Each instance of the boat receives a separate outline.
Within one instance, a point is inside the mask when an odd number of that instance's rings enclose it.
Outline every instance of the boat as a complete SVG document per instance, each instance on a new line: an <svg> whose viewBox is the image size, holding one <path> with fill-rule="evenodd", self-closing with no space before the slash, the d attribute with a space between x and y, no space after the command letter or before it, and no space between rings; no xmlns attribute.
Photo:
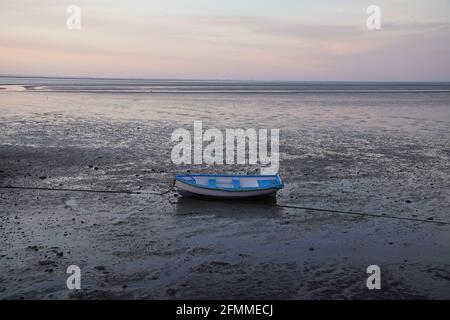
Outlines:
<svg viewBox="0 0 450 320"><path fill-rule="evenodd" d="M220 198L242 198L275 195L277 191L283 188L283 184L279 175L255 175L221 174L177 174L175 178L175 187L181 196L194 196Z"/></svg>

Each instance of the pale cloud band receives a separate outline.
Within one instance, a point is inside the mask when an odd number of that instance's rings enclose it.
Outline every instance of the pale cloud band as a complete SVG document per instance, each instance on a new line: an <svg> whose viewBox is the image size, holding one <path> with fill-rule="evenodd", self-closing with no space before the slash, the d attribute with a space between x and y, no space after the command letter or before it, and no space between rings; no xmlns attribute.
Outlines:
<svg viewBox="0 0 450 320"><path fill-rule="evenodd" d="M366 8L372 2L358 1L322 1L319 5L312 1L229 1L225 3L200 1L180 1L76 1L83 11L83 28L74 33L66 29L66 8L73 2L31 1L2 1L0 5L0 19L2 26L0 33L0 68L2 74L30 74L170 78L317 80L450 80L450 3L446 1L377 1L383 12L383 29L374 33L366 29Z"/></svg>

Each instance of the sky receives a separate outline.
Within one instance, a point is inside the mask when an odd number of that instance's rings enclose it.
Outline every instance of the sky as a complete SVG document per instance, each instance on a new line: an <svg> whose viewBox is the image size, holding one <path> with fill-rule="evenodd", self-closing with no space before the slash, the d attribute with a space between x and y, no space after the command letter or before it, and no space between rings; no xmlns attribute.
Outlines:
<svg viewBox="0 0 450 320"><path fill-rule="evenodd" d="M321 1L281 0L127 0L52 0L0 0L0 75L35 75L145 78L272 80L337 81L450 81L450 0L325 0ZM368 15L365 11L369 5L378 5L381 9L381 30L370 30L365 26ZM65 11L70 4L81 8L81 30L69 30L65 24L69 15Z"/></svg>

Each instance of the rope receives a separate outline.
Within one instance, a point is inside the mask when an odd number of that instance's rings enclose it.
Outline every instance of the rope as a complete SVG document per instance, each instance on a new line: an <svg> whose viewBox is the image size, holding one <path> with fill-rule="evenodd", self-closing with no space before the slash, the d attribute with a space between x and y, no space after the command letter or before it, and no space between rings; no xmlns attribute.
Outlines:
<svg viewBox="0 0 450 320"><path fill-rule="evenodd" d="M174 189L176 184L176 180L174 179L172 183L172 184L169 189L161 193L160 194L160 195L164 195L168 193Z"/></svg>
<svg viewBox="0 0 450 320"><path fill-rule="evenodd" d="M290 205L274 204L273 206L282 208L295 209L299 209L315 211L352 215L381 218L403 220L418 222L432 223L437 224L446 225L450 225L450 222L428 219L413 218L379 214L368 213L349 211L336 210ZM152 195L156 195L163 196L172 191L175 187L176 181L175 179L169 189L162 192L145 192L125 190L106 190L84 189L51 188L47 187L37 187L15 186L0 186L0 189L34 190L53 191L76 192L102 193L123 194Z"/></svg>
<svg viewBox="0 0 450 320"><path fill-rule="evenodd" d="M30 190L53 191L73 192L77 192L100 193L124 194L153 195L159 195L163 196L173 190L175 186L175 179L174 181L169 189L163 192L145 192L125 190L105 190L87 189L61 188L39 187L13 186L7 185L9 186L0 186L0 189L7 189Z"/></svg>
<svg viewBox="0 0 450 320"><path fill-rule="evenodd" d="M299 206L291 205L287 205L275 204L274 206L285 208L299 209L317 211L332 213L336 213L343 214L363 216L382 218L413 221L418 222L434 223L437 224L450 225L450 222L442 221L427 219L413 218L379 214L367 213L348 211L335 210L327 209L315 208Z"/></svg>

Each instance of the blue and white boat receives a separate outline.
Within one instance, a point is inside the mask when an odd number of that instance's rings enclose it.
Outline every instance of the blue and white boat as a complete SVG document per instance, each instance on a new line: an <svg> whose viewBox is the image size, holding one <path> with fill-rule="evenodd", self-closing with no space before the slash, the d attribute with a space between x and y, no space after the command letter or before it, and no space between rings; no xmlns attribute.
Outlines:
<svg viewBox="0 0 450 320"><path fill-rule="evenodd" d="M178 174L175 178L175 186L181 196L197 196L223 198L241 198L273 195L279 190L283 188L283 184L279 175L240 175L208 174Z"/></svg>

